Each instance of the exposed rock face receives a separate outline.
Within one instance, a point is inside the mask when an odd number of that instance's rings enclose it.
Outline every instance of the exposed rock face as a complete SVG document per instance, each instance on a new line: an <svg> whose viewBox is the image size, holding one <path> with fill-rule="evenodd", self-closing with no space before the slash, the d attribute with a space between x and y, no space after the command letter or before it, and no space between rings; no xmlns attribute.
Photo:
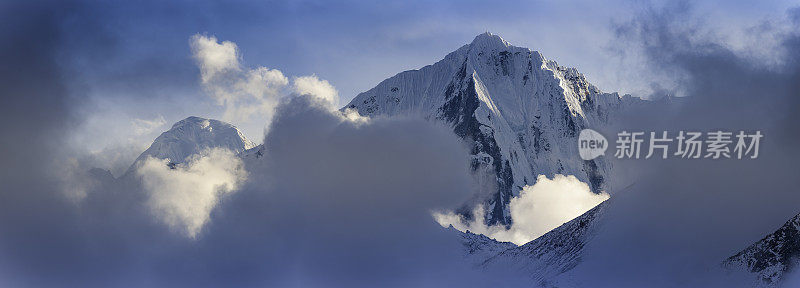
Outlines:
<svg viewBox="0 0 800 288"><path fill-rule="evenodd" d="M577 136L583 128L596 128L607 123L616 111L627 105L628 100L615 94L602 93L573 68L565 68L529 49L512 46L498 36L486 33L477 36L474 41L447 55L443 60L418 70L406 71L385 80L373 88L358 95L345 108L356 109L364 116L395 115L421 117L434 121L440 121L452 126L454 132L471 146L472 169L489 176L492 191L481 200L488 210L485 221L489 224L511 224L507 203L525 186L533 184L539 174L551 177L555 174L573 175L590 186L596 192L610 189L608 180L610 165L601 158L585 161L578 156ZM464 211L471 211L471 207L465 207Z"/></svg>
<svg viewBox="0 0 800 288"><path fill-rule="evenodd" d="M464 249L465 256L469 262L477 266L482 266L489 259L504 251L518 247L517 245L509 242L500 242L483 235L469 232L461 232L451 227L450 230L459 235L459 239Z"/></svg>
<svg viewBox="0 0 800 288"><path fill-rule="evenodd" d="M754 274L767 286L778 286L787 274L794 271L800 259L800 214L798 214L773 233L768 235L761 240L755 243L727 259L723 262L723 266L729 269L744 270Z"/></svg>

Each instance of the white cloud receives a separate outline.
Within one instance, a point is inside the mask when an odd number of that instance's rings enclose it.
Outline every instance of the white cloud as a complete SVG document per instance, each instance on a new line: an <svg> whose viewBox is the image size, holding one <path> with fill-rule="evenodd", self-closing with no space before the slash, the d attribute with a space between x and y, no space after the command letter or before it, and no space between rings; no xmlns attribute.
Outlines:
<svg viewBox="0 0 800 288"><path fill-rule="evenodd" d="M216 38L212 36L211 37L203 36L198 34L193 36L190 41L192 50L195 58L200 66L203 84L211 81L219 75L240 70L240 66L238 48L235 43L228 41L218 42Z"/></svg>
<svg viewBox="0 0 800 288"><path fill-rule="evenodd" d="M201 71L201 78L204 88L217 104L224 107L222 120L233 122L245 127L250 126L258 126L263 129L265 123L271 120L276 105L284 93L284 88L289 85L289 80L281 71L264 67L246 68L240 63L240 55L236 44L228 41L219 42L215 37L196 35L191 38L191 44L193 55Z"/></svg>
<svg viewBox="0 0 800 288"><path fill-rule="evenodd" d="M357 109L350 108L346 108L340 113L338 113L339 117L345 121L348 121L352 123L357 125L362 124L369 123L370 119L368 116L361 116Z"/></svg>
<svg viewBox="0 0 800 288"><path fill-rule="evenodd" d="M338 104L338 91L326 80L320 80L315 74L310 76L295 77L293 80L293 89L295 93L302 95L311 95L332 105Z"/></svg>
<svg viewBox="0 0 800 288"><path fill-rule="evenodd" d="M469 230L474 233L482 234L499 241L511 242L520 245L524 244L573 219L608 199L609 195L605 193L598 194L592 193L588 185L580 181L574 176L555 175L552 180L541 174L534 185L524 187L519 196L512 198L509 205L510 213L513 223L509 230L502 226L488 226L483 221L485 212L482 206L477 206L473 212L473 221L466 221L463 217L452 212L440 213L434 213L434 217L438 223L444 227L452 226L461 232Z"/></svg>
<svg viewBox="0 0 800 288"><path fill-rule="evenodd" d="M202 83L205 89L218 105L224 107L222 120L235 123L246 130L262 130L267 127L273 116L280 99L291 93L302 95L310 95L334 109L338 102L338 90L326 80L319 79L316 75L293 77L291 88L289 79L281 71L264 67L248 68L240 62L241 56L235 43L228 41L220 41L212 36L194 35L190 41L193 55L200 69Z"/></svg>
<svg viewBox="0 0 800 288"><path fill-rule="evenodd" d="M213 148L192 156L186 163L176 165L173 169L167 166L169 159L148 158L137 171L141 178L148 197L147 205L159 220L173 228L180 230L190 237L194 239L209 219L210 213L222 196L234 192L247 177L247 173L241 160L230 151L225 149Z"/></svg>

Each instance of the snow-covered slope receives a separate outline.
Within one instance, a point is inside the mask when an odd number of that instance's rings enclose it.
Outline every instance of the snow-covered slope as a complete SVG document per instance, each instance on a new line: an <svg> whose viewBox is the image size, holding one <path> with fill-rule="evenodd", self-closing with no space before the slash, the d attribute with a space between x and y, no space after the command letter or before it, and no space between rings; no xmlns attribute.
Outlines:
<svg viewBox="0 0 800 288"><path fill-rule="evenodd" d="M510 198L518 193L523 186L533 184L539 174L551 177L555 174L573 175L590 186L596 192L610 189L607 179L610 169L609 164L601 158L585 162L578 155L576 137L583 128L596 128L605 124L627 102L617 94L602 93L573 68L566 68L530 49L513 46L496 35L486 33L477 36L472 42L447 55L443 60L418 70L406 71L385 80L373 88L356 96L345 108L357 109L364 116L387 115L415 116L445 122L452 126L455 133L472 145L472 169L485 172L496 181L496 191L482 200L487 207L487 224L510 224L508 205Z"/></svg>
<svg viewBox="0 0 800 288"><path fill-rule="evenodd" d="M598 233L602 224L603 211L607 208L609 202L603 202L591 210L532 241L523 245L505 250L486 260L481 266L490 269L505 269L517 271L533 278L535 282L543 286L550 286L554 284L550 282L557 276L570 270L579 264L583 255L584 248ZM483 244L487 246L491 244Z"/></svg>
<svg viewBox="0 0 800 288"><path fill-rule="evenodd" d="M729 269L738 270L743 270L755 274L766 286L778 286L788 273L795 271L796 266L800 260L800 214L798 214L773 233L768 235L764 238L724 261L723 266Z"/></svg>
<svg viewBox="0 0 800 288"><path fill-rule="evenodd" d="M167 131L158 136L148 149L146 150L138 157L129 170L130 171L136 167L136 165L148 157L154 157L160 159L169 159L173 163L181 163L188 157L208 148L225 148L237 153L242 152L256 146L246 138L237 128L230 124L221 121L191 116L176 123Z"/></svg>
<svg viewBox="0 0 800 288"><path fill-rule="evenodd" d="M457 230L451 226L448 230L458 234L459 240L464 250L465 257L469 263L478 266L482 266L489 259L504 251L518 247L514 244L509 242L500 242L483 235L471 233L470 231L462 232Z"/></svg>

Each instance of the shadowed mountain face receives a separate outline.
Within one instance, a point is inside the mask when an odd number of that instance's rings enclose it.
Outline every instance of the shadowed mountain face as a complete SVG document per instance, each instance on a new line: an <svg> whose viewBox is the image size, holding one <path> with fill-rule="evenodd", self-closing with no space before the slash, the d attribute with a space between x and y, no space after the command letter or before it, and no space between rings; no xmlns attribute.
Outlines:
<svg viewBox="0 0 800 288"><path fill-rule="evenodd" d="M599 128L607 124L616 112L630 104L629 98L601 92L573 68L565 68L529 49L513 46L496 35L486 33L477 36L474 41L449 54L441 61L417 70L403 72L383 81L375 87L355 97L344 109L355 109L362 115L413 116L445 123L471 147L472 170L485 177L485 192L478 196L479 203L468 203L463 210L465 215L476 204L486 205L486 223L508 225L512 222L508 209L509 200L526 185L532 185L539 174L551 177L555 174L573 175L590 186L594 192L611 189L607 180L611 165L602 159L584 161L578 156L577 137L583 128Z"/></svg>
<svg viewBox="0 0 800 288"><path fill-rule="evenodd" d="M585 253L585 246L595 239L604 223L603 218L609 203L604 202L578 217L521 246L515 246L498 253L488 258L484 256L486 260L480 265L485 269L508 269L514 271L519 271L533 279L542 286L546 287L551 286L553 280L558 276L571 270L580 264ZM483 246L499 245L497 241L493 243L487 243Z"/></svg>
<svg viewBox="0 0 800 288"><path fill-rule="evenodd" d="M768 235L764 238L724 261L723 266L730 269L744 270L756 274L763 284L778 286L787 274L794 271L800 259L800 214L798 214L773 233Z"/></svg>

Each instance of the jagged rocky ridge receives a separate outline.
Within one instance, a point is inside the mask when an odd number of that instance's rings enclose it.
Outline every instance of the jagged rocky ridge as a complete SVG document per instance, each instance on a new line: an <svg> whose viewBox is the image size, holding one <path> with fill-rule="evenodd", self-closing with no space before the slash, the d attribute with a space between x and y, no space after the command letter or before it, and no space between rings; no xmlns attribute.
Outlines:
<svg viewBox="0 0 800 288"><path fill-rule="evenodd" d="M584 248L600 231L603 221L604 212L609 204L607 200L578 217L521 246L513 245L509 247L506 243L496 241L481 235L467 235L462 238L475 242L461 241L467 254L471 261L483 269L490 270L496 269L515 272L526 275L539 285L545 287L556 285L553 281L560 275L569 271L580 263L584 254ZM495 254L489 256L490 252Z"/></svg>
<svg viewBox="0 0 800 288"><path fill-rule="evenodd" d="M517 245L509 242L500 242L480 234L475 234L469 231L463 232L457 230L451 226L448 229L457 235L464 251L464 254L467 261L477 266L482 266L489 259L504 251L518 247Z"/></svg>
<svg viewBox="0 0 800 288"><path fill-rule="evenodd" d="M774 232L736 254L730 257L723 262L723 267L734 270L743 270L755 274L761 282L767 286L779 286L787 274L795 271L800 259L800 214L798 214Z"/></svg>
<svg viewBox="0 0 800 288"><path fill-rule="evenodd" d="M455 133L471 145L472 170L488 175L492 192L478 200L487 208L486 223L509 225L511 221L508 209L509 200L526 185L531 185L539 174L551 177L555 174L573 175L591 186L593 191L611 190L608 180L611 165L601 158L584 162L578 155L576 138L582 128L596 128L607 123L617 111L626 105L626 99L616 94L603 93L587 81L577 70L560 66L554 61L545 59L539 52L511 45L496 35L486 33L477 36L474 41L449 54L441 61L417 70L405 71L383 81L375 87L356 96L345 108L355 109L363 116L389 115L415 116L444 122L452 126ZM470 217L471 203L460 212Z"/></svg>

